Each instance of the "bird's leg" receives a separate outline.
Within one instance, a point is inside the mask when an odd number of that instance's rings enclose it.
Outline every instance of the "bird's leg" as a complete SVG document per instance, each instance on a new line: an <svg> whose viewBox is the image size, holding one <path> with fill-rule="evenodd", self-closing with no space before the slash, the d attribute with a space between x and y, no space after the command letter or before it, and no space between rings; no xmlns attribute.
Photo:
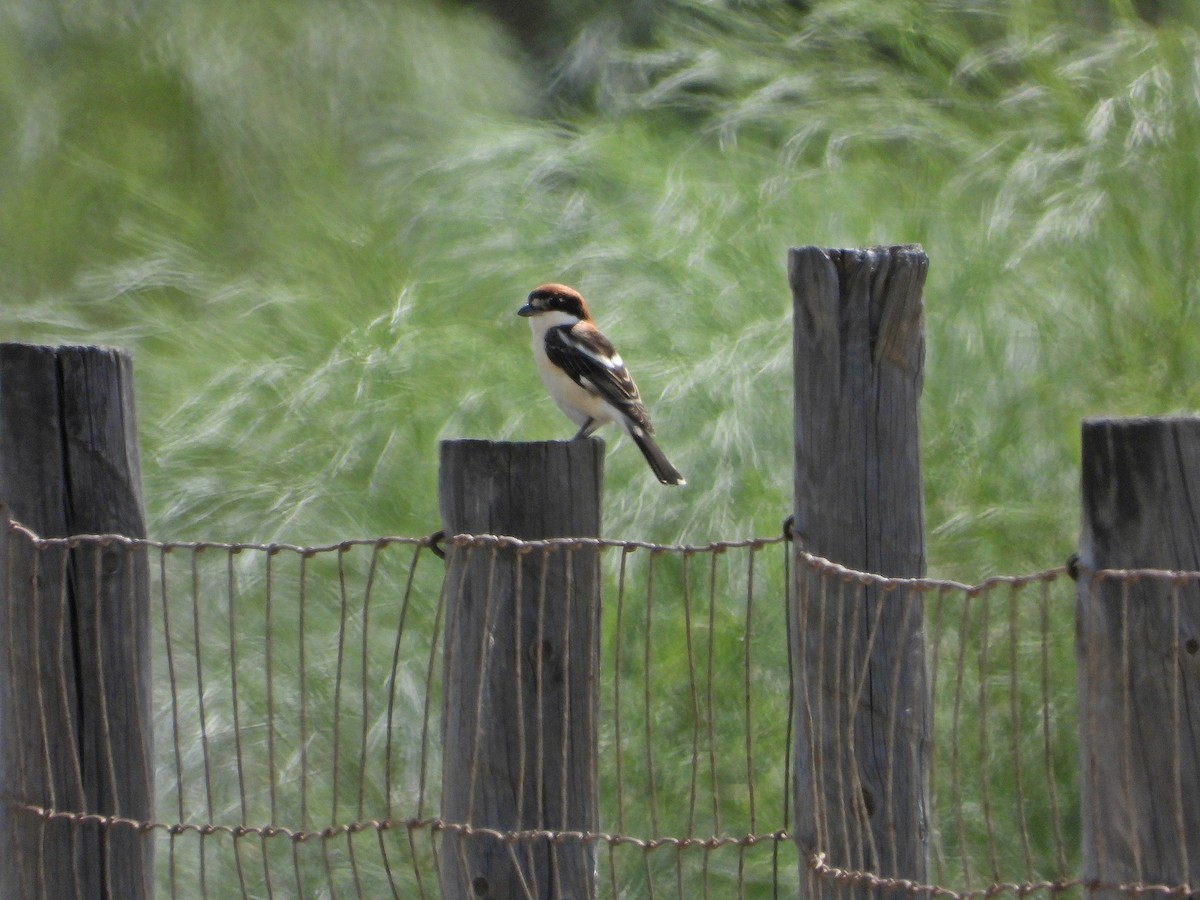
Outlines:
<svg viewBox="0 0 1200 900"><path fill-rule="evenodd" d="M593 426L594 420L589 417L584 423L572 440L577 440L584 439L588 437Z"/></svg>

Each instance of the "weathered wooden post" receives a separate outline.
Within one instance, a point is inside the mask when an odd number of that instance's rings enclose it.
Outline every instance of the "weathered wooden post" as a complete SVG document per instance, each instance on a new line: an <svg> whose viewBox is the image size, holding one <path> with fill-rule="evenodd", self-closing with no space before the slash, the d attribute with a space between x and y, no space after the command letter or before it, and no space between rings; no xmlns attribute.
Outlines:
<svg viewBox="0 0 1200 900"><path fill-rule="evenodd" d="M1080 707L1080 745L1084 880L1103 884L1192 886L1200 863L1200 732L1194 725L1200 720L1200 586L1194 578L1097 576L1102 569L1200 570L1200 417L1085 420L1082 427L1082 518L1077 589L1077 666ZM1092 889L1090 896L1125 897L1126 891Z"/></svg>
<svg viewBox="0 0 1200 900"><path fill-rule="evenodd" d="M922 291L929 261L918 246L862 250L793 249L788 260L794 307L795 434L795 547L853 569L895 577L923 576L925 565L918 406L922 386L924 347ZM818 853L828 866L926 882L930 710L926 670L922 595L916 591L845 580L797 560L793 639L797 670L795 721L795 833L800 851L804 897L866 896L862 886L840 887L810 868ZM875 892L900 898L904 890Z"/></svg>
<svg viewBox="0 0 1200 900"><path fill-rule="evenodd" d="M0 896L137 898L153 896L153 835L123 824L108 827L71 817L85 813L143 821L152 817L153 783L149 587L145 553L122 544L41 545L0 521L0 824ZM145 536L131 360L124 352L93 347L45 347L0 343L0 496L4 514L46 539L90 532Z"/></svg>
<svg viewBox="0 0 1200 900"><path fill-rule="evenodd" d="M444 659L442 820L497 831L595 831L597 827L597 758L600 609L599 549L594 546L518 551L509 545L457 546L451 542L447 552L447 618ZM570 442L510 443L451 441L441 444L440 505L445 534L503 535L525 539L599 536L604 443L596 439ZM595 844L576 840L525 839L508 843L481 833L465 835L450 829L442 842L442 895L449 900L541 897L559 900L586 900L595 896Z"/></svg>

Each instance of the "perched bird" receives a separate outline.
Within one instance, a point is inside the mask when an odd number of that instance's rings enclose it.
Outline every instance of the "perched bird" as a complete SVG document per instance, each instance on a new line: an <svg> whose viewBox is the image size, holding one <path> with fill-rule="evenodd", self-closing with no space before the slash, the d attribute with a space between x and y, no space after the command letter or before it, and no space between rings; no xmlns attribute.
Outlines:
<svg viewBox="0 0 1200 900"><path fill-rule="evenodd" d="M683 485L686 481L653 440L654 429L636 386L619 355L591 318L585 300L575 289L550 282L537 288L528 295L528 302L518 310L518 315L529 318L534 356L541 377L551 396L562 411L580 427L575 439L587 437L605 423L614 422L630 437L642 453L658 480L664 484Z"/></svg>

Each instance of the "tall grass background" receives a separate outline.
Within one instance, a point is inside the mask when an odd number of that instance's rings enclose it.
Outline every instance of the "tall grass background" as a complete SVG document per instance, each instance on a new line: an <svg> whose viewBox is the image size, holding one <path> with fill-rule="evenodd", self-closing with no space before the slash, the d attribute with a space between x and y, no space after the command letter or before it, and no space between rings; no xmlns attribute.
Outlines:
<svg viewBox="0 0 1200 900"><path fill-rule="evenodd" d="M461 437L525 440L568 438L573 430L545 396L529 359L527 327L513 314L533 285L553 279L579 285L635 373L668 453L690 481L681 491L659 487L627 441L609 438L604 530L608 536L684 542L776 534L791 506L790 306L784 267L787 247L921 242L932 260L926 291L928 349L922 427L930 574L967 580L1058 565L1075 546L1079 419L1092 414L1164 414L1194 409L1200 400L1197 312L1200 287L1200 47L1196 14L1183 4L1092 2L1073 8L1047 0L770 3L681 0L594 12L563 3L551 29L524 43L477 6L413 1L167 3L12 0L0 9L0 269L5 340L112 343L134 351L146 500L153 537L309 542L437 530L437 441ZM1056 657L1070 659L1070 610L1055 610Z"/></svg>

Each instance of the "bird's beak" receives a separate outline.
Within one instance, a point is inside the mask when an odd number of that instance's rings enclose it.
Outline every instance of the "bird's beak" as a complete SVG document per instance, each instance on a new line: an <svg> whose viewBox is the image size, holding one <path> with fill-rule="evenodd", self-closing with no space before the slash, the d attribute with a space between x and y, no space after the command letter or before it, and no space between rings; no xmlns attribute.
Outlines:
<svg viewBox="0 0 1200 900"><path fill-rule="evenodd" d="M539 311L531 305L527 303L518 310L517 315L524 317L528 317L536 315Z"/></svg>

